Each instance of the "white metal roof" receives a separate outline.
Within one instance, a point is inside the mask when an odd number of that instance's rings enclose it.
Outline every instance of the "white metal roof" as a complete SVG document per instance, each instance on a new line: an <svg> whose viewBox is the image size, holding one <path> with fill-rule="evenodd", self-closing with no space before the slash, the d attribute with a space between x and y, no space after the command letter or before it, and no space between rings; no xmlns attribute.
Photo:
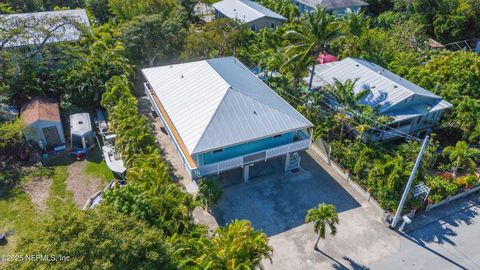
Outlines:
<svg viewBox="0 0 480 270"><path fill-rule="evenodd" d="M205 152L286 132L310 127L312 124L252 73L243 64L233 57L226 57L174 65L142 69L143 74L162 104L187 148L190 154Z"/></svg>
<svg viewBox="0 0 480 270"><path fill-rule="evenodd" d="M77 9L73 10L52 11L29 13L24 13L4 15L0 15L0 28L9 29L24 28L24 26L30 27L31 31L25 31L12 37L4 46L5 48L10 47L33 45L38 45L45 39L46 35L43 30L48 30L52 36L47 41L47 43L66 41L76 41L81 37L82 32L75 24L81 25L88 28L90 25L85 9ZM46 24L41 27L37 26L41 24Z"/></svg>
<svg viewBox="0 0 480 270"><path fill-rule="evenodd" d="M316 8L317 6L331 10L343 8L349 8L360 7L368 5L366 2L359 0L294 0L296 1L313 8Z"/></svg>
<svg viewBox="0 0 480 270"><path fill-rule="evenodd" d="M243 23L250 22L256 20L260 18L265 17L273 18L281 20L287 20L286 18L263 6L258 3L248 0L223 0L212 5L215 9L219 11L227 17L233 19L235 19Z"/></svg>
<svg viewBox="0 0 480 270"><path fill-rule="evenodd" d="M71 134L74 135L82 136L92 131L92 128L89 113L78 113L70 115L70 120Z"/></svg>
<svg viewBox="0 0 480 270"><path fill-rule="evenodd" d="M374 107L379 106L381 112L385 112L392 108L397 104L414 95L425 97L428 99L441 100L440 97L421 87L387 70L380 66L368 61L351 58L346 58L331 65L326 69L317 64L320 72L315 72L313 84L313 88L333 83L335 78L342 82L348 79L354 80L358 79L355 86L355 92L359 92L368 88L372 91L361 103ZM308 82L309 77L303 79Z"/></svg>

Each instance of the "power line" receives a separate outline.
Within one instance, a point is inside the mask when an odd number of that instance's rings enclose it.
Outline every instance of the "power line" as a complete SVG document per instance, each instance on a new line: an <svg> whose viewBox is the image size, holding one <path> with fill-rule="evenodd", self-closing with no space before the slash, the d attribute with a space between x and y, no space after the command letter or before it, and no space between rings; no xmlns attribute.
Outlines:
<svg viewBox="0 0 480 270"><path fill-rule="evenodd" d="M391 127L390 127L375 120L370 118L367 118L370 120L390 129L395 131L397 133L394 133L384 130L373 127L370 127L370 129L400 137L407 139L418 141L423 141L418 138ZM282 93L283 93L294 99L295 101L299 103L295 105L303 105L303 101L296 97L286 92L285 90L281 89ZM329 115L334 115L333 113L322 109L318 107L311 107L313 108L324 113L331 114ZM351 120L351 122L358 125L363 125L353 120ZM320 101L324 102L327 106L331 106L329 104L322 100Z"/></svg>
<svg viewBox="0 0 480 270"><path fill-rule="evenodd" d="M393 130L408 137L413 140L420 141L418 142L422 141L421 139L416 137L412 135L401 131L395 128L391 127L390 126L383 123L378 122L378 121L367 116L361 116L366 118L369 120L389 129ZM331 105L327 103L323 100L319 100L321 101L328 106L330 106ZM328 99L332 101L334 101L333 99L328 97L329 96L324 96Z"/></svg>

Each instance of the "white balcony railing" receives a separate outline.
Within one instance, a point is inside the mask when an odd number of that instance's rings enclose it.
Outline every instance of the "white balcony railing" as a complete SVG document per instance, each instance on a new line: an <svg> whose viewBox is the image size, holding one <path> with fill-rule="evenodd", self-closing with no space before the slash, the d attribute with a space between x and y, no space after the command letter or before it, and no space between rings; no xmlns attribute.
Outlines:
<svg viewBox="0 0 480 270"><path fill-rule="evenodd" d="M265 152L265 160L287 154L288 153L304 150L309 148L311 144L310 138L298 141L288 144L265 150L249 154L245 156L238 157L214 163L201 166L191 172L194 177L199 177L214 174L218 174L225 171L235 168L243 167L246 163L247 164L252 162L244 163L244 157L251 156Z"/></svg>

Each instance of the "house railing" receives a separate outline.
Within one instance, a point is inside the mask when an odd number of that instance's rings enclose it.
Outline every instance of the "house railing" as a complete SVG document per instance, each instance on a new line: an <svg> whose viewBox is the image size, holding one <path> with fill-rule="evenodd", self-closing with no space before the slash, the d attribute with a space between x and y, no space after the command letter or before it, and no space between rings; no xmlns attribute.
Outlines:
<svg viewBox="0 0 480 270"><path fill-rule="evenodd" d="M191 172L194 177L199 177L214 174L218 174L225 171L235 168L243 167L244 165L263 160L265 161L271 158L277 157L289 153L307 149L311 146L311 140L308 138L284 145L253 153L247 155L226 160L201 166ZM249 157L260 157L256 159Z"/></svg>

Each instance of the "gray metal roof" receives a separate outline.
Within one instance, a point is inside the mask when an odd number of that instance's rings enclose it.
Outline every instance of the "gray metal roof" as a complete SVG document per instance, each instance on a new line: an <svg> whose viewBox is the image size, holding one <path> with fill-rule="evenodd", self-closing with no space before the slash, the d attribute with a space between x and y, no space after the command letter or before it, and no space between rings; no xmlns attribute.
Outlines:
<svg viewBox="0 0 480 270"><path fill-rule="evenodd" d="M212 5L214 8L229 18L238 20L242 23L250 22L256 20L260 18L266 17L273 18L286 21L286 18L263 6L256 2L248 0L223 0Z"/></svg>
<svg viewBox="0 0 480 270"><path fill-rule="evenodd" d="M53 11L29 13L23 13L4 15L0 15L0 28L7 29L25 28L26 27L30 29L30 31L24 31L21 33L17 33L12 37L6 37L10 40L3 46L5 48L40 44L47 37L44 30L47 30L51 36L48 39L46 43L60 42L65 41L77 41L82 35L81 27L89 27L90 25L85 9L76 9L74 10L69 10ZM3 40L3 35L0 31L0 36Z"/></svg>
<svg viewBox="0 0 480 270"><path fill-rule="evenodd" d="M181 64L142 69L143 74L162 104L190 154L195 154L251 141L295 130L303 129L312 126L310 122L267 86L234 57L226 57Z"/></svg>
<svg viewBox="0 0 480 270"><path fill-rule="evenodd" d="M363 104L375 107L379 106L381 112L385 112L391 109L395 109L395 105L415 95L424 97L428 99L440 101L440 97L421 87L387 70L380 66L368 61L351 58L347 58L331 64L326 69L321 65L317 65L319 72L315 72L313 84L314 88L333 83L335 78L342 82L348 79L353 80L358 79L356 83L355 92L359 92L365 89L371 89L370 94L365 99L361 101ZM308 82L309 78L307 77L303 80Z"/></svg>
<svg viewBox="0 0 480 270"><path fill-rule="evenodd" d="M325 8L328 10L331 10L343 8L350 8L366 6L369 4L365 2L360 0L293 0L303 4L311 7L314 8L318 7Z"/></svg>
<svg viewBox="0 0 480 270"><path fill-rule="evenodd" d="M451 104L443 100L433 100L427 103L421 104L416 104L412 106L407 107L396 110L392 110L384 114L393 117L394 121L392 122L397 122L408 119L424 115L428 113L431 113L447 109L452 107Z"/></svg>

